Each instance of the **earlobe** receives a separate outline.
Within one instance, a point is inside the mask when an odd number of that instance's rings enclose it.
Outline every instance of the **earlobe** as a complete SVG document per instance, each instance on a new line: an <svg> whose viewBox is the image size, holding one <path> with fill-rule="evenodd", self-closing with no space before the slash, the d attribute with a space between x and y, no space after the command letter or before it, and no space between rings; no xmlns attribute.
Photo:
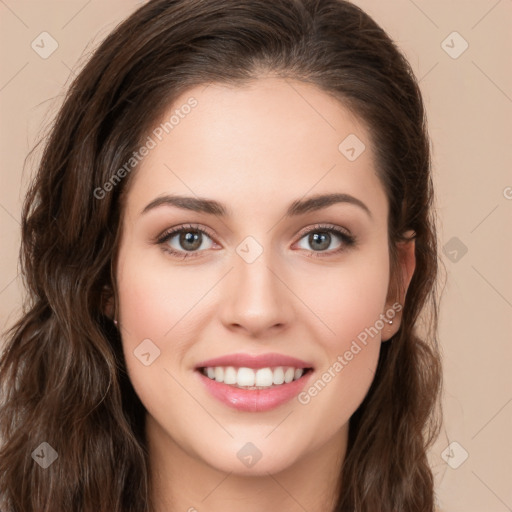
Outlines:
<svg viewBox="0 0 512 512"><path fill-rule="evenodd" d="M386 304L386 311L394 310L396 314L393 318L389 318L384 328L382 332L381 340L386 341L396 334L400 327L402 312L404 307L406 295L416 267L415 244L415 233L411 229L404 234L409 240L397 243L397 271L400 281L391 283ZM389 320L392 320L391 324Z"/></svg>

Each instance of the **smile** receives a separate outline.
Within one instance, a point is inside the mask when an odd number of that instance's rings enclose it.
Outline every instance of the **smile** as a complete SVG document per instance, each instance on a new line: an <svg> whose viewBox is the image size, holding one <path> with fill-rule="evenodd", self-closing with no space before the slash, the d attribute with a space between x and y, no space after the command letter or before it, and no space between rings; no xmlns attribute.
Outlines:
<svg viewBox="0 0 512 512"><path fill-rule="evenodd" d="M252 355L240 353L208 360L200 363L195 368L196 372L209 394L224 404L241 411L252 412L263 412L281 406L299 394L309 380L313 370L312 364L292 357L279 354L270 354Z"/></svg>

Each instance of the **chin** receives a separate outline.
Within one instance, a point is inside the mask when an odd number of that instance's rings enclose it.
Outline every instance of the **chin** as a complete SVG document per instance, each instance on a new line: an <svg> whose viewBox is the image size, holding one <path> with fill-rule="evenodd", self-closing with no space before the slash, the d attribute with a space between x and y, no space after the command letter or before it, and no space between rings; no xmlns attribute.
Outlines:
<svg viewBox="0 0 512 512"><path fill-rule="evenodd" d="M210 459L204 461L209 465L219 471L239 476L268 476L268 474L276 474L288 469L294 465L297 461L296 457L289 453L284 453L274 450L271 455L266 455L263 450L258 460L254 454L252 462L249 455L241 456L241 461L236 454L233 458L232 453L227 452L224 460L215 455Z"/></svg>

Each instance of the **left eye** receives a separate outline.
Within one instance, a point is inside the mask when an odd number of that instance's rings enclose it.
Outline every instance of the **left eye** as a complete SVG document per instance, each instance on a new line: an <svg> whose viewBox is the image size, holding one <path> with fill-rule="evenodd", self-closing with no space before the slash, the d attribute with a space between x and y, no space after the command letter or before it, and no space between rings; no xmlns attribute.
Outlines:
<svg viewBox="0 0 512 512"><path fill-rule="evenodd" d="M328 250L337 249L342 243L338 241L338 246L334 247L331 246L332 242L335 242L336 238L340 239L343 235L332 230L324 230L324 231L316 229L317 230L311 231L302 237L300 241L304 240L309 247L300 246L300 248L309 250L311 247L315 251L324 251Z"/></svg>

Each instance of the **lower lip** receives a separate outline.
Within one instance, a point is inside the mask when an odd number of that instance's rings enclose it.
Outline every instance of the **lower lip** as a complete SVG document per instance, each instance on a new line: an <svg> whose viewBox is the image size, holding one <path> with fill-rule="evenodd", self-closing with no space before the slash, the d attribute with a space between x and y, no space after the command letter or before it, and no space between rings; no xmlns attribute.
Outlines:
<svg viewBox="0 0 512 512"><path fill-rule="evenodd" d="M252 390L239 388L219 382L208 377L199 370L197 372L207 389L216 399L225 404L240 411L251 412L264 412L275 408L289 401L299 394L304 387L313 372L310 370L299 379L286 384L283 384L266 389Z"/></svg>

